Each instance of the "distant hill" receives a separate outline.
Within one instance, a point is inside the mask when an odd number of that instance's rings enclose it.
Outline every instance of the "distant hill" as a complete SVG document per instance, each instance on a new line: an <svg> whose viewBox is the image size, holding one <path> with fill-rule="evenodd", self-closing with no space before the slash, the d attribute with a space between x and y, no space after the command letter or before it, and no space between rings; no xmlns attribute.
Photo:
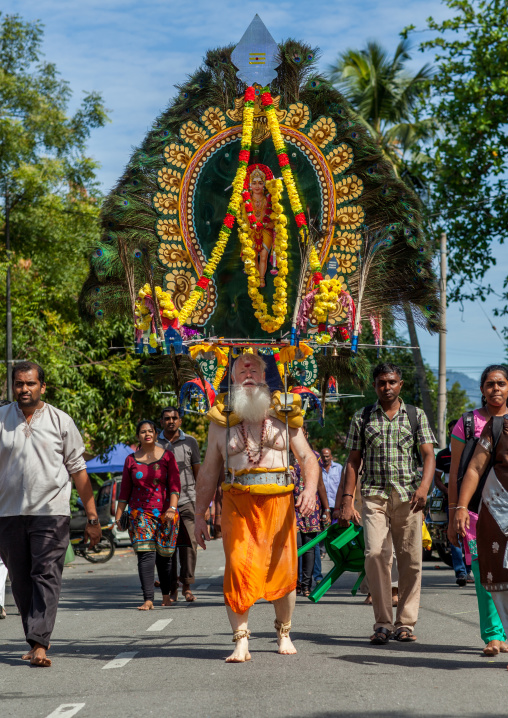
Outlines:
<svg viewBox="0 0 508 718"><path fill-rule="evenodd" d="M461 388L465 390L468 396L469 400L475 404L475 406L481 406L481 393L478 380L474 379L462 372L449 370L451 371L447 371L447 387L450 388L453 384L457 382L460 384ZM437 370L433 369L433 372L437 379L438 374Z"/></svg>

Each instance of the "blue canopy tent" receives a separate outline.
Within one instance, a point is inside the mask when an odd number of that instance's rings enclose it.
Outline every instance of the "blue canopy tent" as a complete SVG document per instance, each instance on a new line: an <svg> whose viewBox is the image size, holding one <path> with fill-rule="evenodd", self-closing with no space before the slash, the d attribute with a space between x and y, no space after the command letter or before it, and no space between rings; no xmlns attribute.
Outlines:
<svg viewBox="0 0 508 718"><path fill-rule="evenodd" d="M104 473L108 472L115 473L122 473L126 457L133 453L133 449L129 446L124 444L118 444L111 447L102 455L97 456L86 462L88 473Z"/></svg>

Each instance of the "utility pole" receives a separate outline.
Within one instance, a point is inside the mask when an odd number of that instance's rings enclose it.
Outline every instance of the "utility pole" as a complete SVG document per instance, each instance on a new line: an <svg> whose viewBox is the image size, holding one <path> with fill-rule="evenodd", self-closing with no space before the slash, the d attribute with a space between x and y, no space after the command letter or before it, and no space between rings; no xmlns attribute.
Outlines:
<svg viewBox="0 0 508 718"><path fill-rule="evenodd" d="M440 239L440 299L441 321L441 329L439 335L439 358L438 381L437 417L438 429L438 444L440 448L445 448L447 436L446 425L447 391L446 368L446 314L447 304L446 289L447 267L447 235L442 231Z"/></svg>
<svg viewBox="0 0 508 718"><path fill-rule="evenodd" d="M416 328L411 308L407 303L404 308L411 346L418 384L420 390L423 409L434 433L436 430L436 425L434 417L434 412L430 393L428 388L428 384L425 372L425 368L417 334Z"/></svg>
<svg viewBox="0 0 508 718"><path fill-rule="evenodd" d="M10 235L10 217L9 194L6 192L5 201L5 235L7 264L6 279L6 368L7 372L6 376L7 396L7 400L13 402L13 397L11 377L13 361L12 350L12 322L11 299L11 268Z"/></svg>

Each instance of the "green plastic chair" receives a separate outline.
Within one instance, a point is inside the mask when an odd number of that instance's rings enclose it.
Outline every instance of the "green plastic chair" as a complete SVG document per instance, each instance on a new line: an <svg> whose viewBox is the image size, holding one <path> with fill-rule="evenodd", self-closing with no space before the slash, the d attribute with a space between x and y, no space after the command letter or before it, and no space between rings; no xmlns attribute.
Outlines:
<svg viewBox="0 0 508 718"><path fill-rule="evenodd" d="M323 541L328 555L335 565L332 569L314 589L309 596L309 600L316 604L335 582L345 571L361 572L351 592L354 597L365 575L364 564L364 553L365 545L362 527L352 524L348 527L342 527L337 524L332 524L328 528L298 550L298 558L307 551L314 549L315 545Z"/></svg>

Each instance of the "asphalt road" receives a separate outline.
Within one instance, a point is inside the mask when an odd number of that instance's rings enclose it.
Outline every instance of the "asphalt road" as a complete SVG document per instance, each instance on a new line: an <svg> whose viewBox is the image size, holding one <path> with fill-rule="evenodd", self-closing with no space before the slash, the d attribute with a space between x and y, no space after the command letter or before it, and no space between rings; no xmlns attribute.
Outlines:
<svg viewBox="0 0 508 718"><path fill-rule="evenodd" d="M220 589L224 560L221 541L216 541L198 555L197 602L143 612L134 609L141 601L134 554L121 550L109 563L97 567L80 559L65 569L62 597L52 643L53 668L35 669L19 659L26 646L10 593L7 598L8 619L0 622L0 717L46 718L67 717L129 718L134 716L167 715L182 718L290 717L327 718L334 716L366 717L411 716L506 716L508 712L508 654L489 659L482 656L474 587L458 588L451 571L438 563L425 563L417 644L400 644L392 641L387 647L370 646L368 640L373 621L372 609L363 605L363 597L352 598L349 591L356 577L347 573L317 605L299 597L294 615L292 636L299 653L294 657L277 656L271 605L261 600L251 611L251 663L225 664L224 659L232 649L231 634Z"/></svg>

